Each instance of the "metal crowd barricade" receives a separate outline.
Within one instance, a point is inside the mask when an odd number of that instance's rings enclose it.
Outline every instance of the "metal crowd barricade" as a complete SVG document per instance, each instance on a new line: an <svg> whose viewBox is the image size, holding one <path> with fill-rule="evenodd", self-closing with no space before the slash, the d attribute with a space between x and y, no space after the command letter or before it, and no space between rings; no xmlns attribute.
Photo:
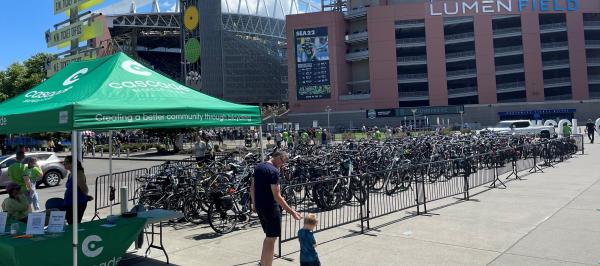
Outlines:
<svg viewBox="0 0 600 266"><path fill-rule="evenodd" d="M579 152L583 155L585 150L584 139L584 135L582 134L572 134L570 137L571 139L575 141L575 145L577 146L578 152Z"/></svg>
<svg viewBox="0 0 600 266"><path fill-rule="evenodd" d="M315 202L316 187L326 187L348 177L325 178L317 181L291 184L282 188L282 193L292 208L300 212L303 216L309 213L316 213L320 221L315 231L322 231L353 223L360 222L360 232L370 229L370 220L410 208L417 207L417 214L427 213L427 203L454 196L461 195L463 200L469 200L471 190L489 183L491 188L504 184L504 180L508 178L520 179L520 173L527 172L542 173L540 165L546 161L544 157L548 157L548 144L552 141L526 145L514 148L452 160L404 166L394 169L368 173L353 177L359 178L366 188L366 197L365 201L359 201L354 196L350 201L341 203L335 208L325 209L319 206ZM285 214L282 218L282 234L279 240L279 254L281 257L283 243L297 238L297 231L302 227L302 223ZM493 160L503 160L503 162L488 163ZM518 150L519 157L510 157L515 155Z"/></svg>
<svg viewBox="0 0 600 266"><path fill-rule="evenodd" d="M336 203L337 199L329 198L320 198L316 195L321 190L330 189L334 186L339 186L340 182L344 182L352 178L362 178L362 176L353 176L349 177L340 177L298 184L294 184L284 187L281 193L291 207L300 213L302 217L309 213L314 213L318 215L319 223L315 229L315 232L322 231L355 222L362 221L367 217L364 214L365 199L360 200L353 196L350 200ZM279 243L280 249L282 243L299 238L296 232L303 227L302 222L294 220L290 215L283 215L282 220L281 235Z"/></svg>
<svg viewBox="0 0 600 266"><path fill-rule="evenodd" d="M117 190L121 187L126 186L129 188L127 201L134 201L138 198L136 193L139 187L139 182L137 182L137 178L145 176L148 174L148 169L143 168L122 172L112 173L112 183L109 175L102 175L97 177L95 181L94 208L94 216L92 220L99 218L99 210L108 208L112 205L119 205L122 199L120 194ZM111 194L115 198L111 202Z"/></svg>

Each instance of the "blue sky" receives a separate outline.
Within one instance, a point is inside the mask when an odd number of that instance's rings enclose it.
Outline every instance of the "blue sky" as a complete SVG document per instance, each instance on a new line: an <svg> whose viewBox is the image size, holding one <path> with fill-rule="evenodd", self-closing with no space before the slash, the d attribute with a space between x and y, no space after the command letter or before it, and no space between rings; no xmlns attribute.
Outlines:
<svg viewBox="0 0 600 266"><path fill-rule="evenodd" d="M11 64L18 61L23 61L35 54L39 52L59 53L60 51L55 47L51 48L47 48L44 36L45 31L53 27L53 25L66 19L65 13L53 15L53 0L1 0L3 12L0 16L0 70L4 70ZM158 2L160 2L161 10L168 10L175 2L175 0L163 0ZM105 0L102 4L91 9L101 8L119 2L119 0ZM142 12L151 7L147 6L148 7L138 8L138 12Z"/></svg>

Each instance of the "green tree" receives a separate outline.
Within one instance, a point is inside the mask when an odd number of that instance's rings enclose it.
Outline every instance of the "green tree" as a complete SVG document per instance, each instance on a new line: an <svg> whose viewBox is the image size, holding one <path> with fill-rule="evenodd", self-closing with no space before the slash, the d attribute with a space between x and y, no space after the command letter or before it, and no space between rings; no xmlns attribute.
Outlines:
<svg viewBox="0 0 600 266"><path fill-rule="evenodd" d="M23 63L19 62L11 64L6 70L0 71L0 101L6 100L34 87L46 79L46 64L51 61L54 57L53 55L45 53L39 53L24 61Z"/></svg>

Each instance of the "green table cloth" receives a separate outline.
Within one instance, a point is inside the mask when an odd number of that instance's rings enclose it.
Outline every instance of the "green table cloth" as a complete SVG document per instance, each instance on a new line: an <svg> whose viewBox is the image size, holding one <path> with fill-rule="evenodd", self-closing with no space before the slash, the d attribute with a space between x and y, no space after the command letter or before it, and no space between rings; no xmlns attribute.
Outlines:
<svg viewBox="0 0 600 266"><path fill-rule="evenodd" d="M107 220L100 220L79 224L79 244L78 261L79 265L117 265L126 251L141 232L146 222L145 218L120 218L111 226L106 226ZM72 265L72 226L66 226L64 233L35 236L30 239L14 239L9 235L0 235L0 265L36 266L34 265L58 266ZM22 223L18 231L24 231L26 227Z"/></svg>

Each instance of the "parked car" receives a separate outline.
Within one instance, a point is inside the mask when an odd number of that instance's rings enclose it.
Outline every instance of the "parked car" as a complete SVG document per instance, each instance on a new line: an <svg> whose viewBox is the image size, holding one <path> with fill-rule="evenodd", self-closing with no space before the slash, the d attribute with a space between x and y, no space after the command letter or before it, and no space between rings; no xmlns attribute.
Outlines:
<svg viewBox="0 0 600 266"><path fill-rule="evenodd" d="M508 134L531 135L538 135L543 138L552 138L557 136L557 135L553 126L541 126L533 124L530 120L511 120L509 121L500 121L495 127L490 127L480 131L480 134L484 134L488 132L493 132L501 134Z"/></svg>
<svg viewBox="0 0 600 266"><path fill-rule="evenodd" d="M39 184L44 183L48 187L58 186L63 178L67 177L67 171L62 163L62 161L54 152L36 152L34 153L26 153L24 157L34 157L38 159L38 164L41 168L44 174L37 183ZM5 187L10 181L7 171L12 164L16 162L16 157L13 153L13 155L0 156L0 186Z"/></svg>

